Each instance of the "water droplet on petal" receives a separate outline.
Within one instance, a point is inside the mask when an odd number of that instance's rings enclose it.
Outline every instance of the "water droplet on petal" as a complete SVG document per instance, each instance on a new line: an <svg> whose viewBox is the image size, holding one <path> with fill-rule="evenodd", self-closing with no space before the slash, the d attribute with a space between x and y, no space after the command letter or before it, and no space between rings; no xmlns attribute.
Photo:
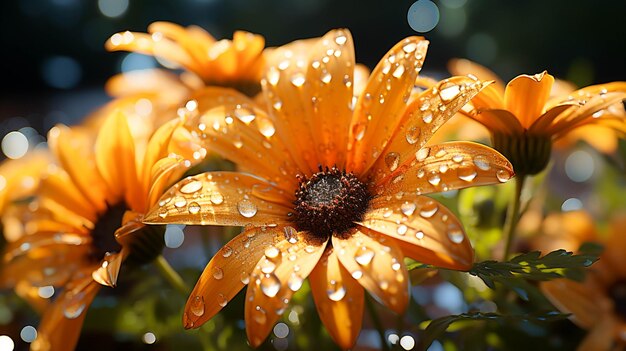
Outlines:
<svg viewBox="0 0 626 351"><path fill-rule="evenodd" d="M331 74L329 72L325 72L320 76L320 80L324 83L326 84L330 83L330 82L332 78Z"/></svg>
<svg viewBox="0 0 626 351"><path fill-rule="evenodd" d="M250 124L256 117L256 115L250 110L248 108L242 107L238 105L234 112L235 117L236 117L240 120L246 124Z"/></svg>
<svg viewBox="0 0 626 351"><path fill-rule="evenodd" d="M504 183L511 179L511 175L505 170L501 169L496 172L496 176L499 181Z"/></svg>
<svg viewBox="0 0 626 351"><path fill-rule="evenodd" d="M219 293L217 296L217 301L219 305L219 306L224 307L228 304L228 300L226 298L223 294Z"/></svg>
<svg viewBox="0 0 626 351"><path fill-rule="evenodd" d="M352 131L356 140L359 141L363 139L365 132L366 128L366 124L364 123L358 123L353 126Z"/></svg>
<svg viewBox="0 0 626 351"><path fill-rule="evenodd" d="M397 227L397 234L402 235L402 236L405 235L408 229L408 227L406 225L402 224Z"/></svg>
<svg viewBox="0 0 626 351"><path fill-rule="evenodd" d="M254 320L259 324L265 324L267 320L266 311L259 306L256 306L255 310L256 310L255 314L254 315Z"/></svg>
<svg viewBox="0 0 626 351"><path fill-rule="evenodd" d="M214 267L213 270L213 275L214 279L219 280L220 280L223 278L224 274L222 269L218 267Z"/></svg>
<svg viewBox="0 0 626 351"><path fill-rule="evenodd" d="M187 202L187 201L184 197L180 196L177 196L174 200L174 206L178 208L182 208L182 207L186 206Z"/></svg>
<svg viewBox="0 0 626 351"><path fill-rule="evenodd" d="M412 202L406 202L401 205L401 212L407 216L411 216L414 212L416 208L416 204Z"/></svg>
<svg viewBox="0 0 626 351"><path fill-rule="evenodd" d="M224 246L221 251L222 251L222 256L225 258L227 258L231 256L233 252L233 249L229 246Z"/></svg>
<svg viewBox="0 0 626 351"><path fill-rule="evenodd" d="M291 78L291 83L296 87L302 87L304 84L306 80L305 76L301 73L295 73Z"/></svg>
<svg viewBox="0 0 626 351"><path fill-rule="evenodd" d="M247 285L249 283L250 279L250 275L248 273L244 272L242 272L240 276L240 282L241 280L242 284Z"/></svg>
<svg viewBox="0 0 626 351"><path fill-rule="evenodd" d="M214 192L210 194L210 200L212 204L217 205L223 203L224 199L222 194L220 193Z"/></svg>
<svg viewBox="0 0 626 351"><path fill-rule="evenodd" d="M433 120L433 116L431 112L429 111L426 111L422 117L423 122L424 120L424 123L431 123Z"/></svg>
<svg viewBox="0 0 626 351"><path fill-rule="evenodd" d="M416 238L421 240L422 239L424 238L424 233L421 231L417 231L415 235Z"/></svg>
<svg viewBox="0 0 626 351"><path fill-rule="evenodd" d="M270 245L265 251L265 255L267 258L272 259L276 258L280 254L280 250L274 246L272 245Z"/></svg>
<svg viewBox="0 0 626 351"><path fill-rule="evenodd" d="M438 209L438 204L433 201L428 201L420 210L420 215L424 218L430 218L436 213Z"/></svg>
<svg viewBox="0 0 626 351"><path fill-rule="evenodd" d="M259 130L260 133L267 138L269 138L275 134L276 130L273 123L268 119L260 119L258 120L257 121L257 126Z"/></svg>
<svg viewBox="0 0 626 351"><path fill-rule="evenodd" d="M190 303L189 307L191 312L195 315L199 317L203 315L205 311L205 307L204 298L201 296L195 296Z"/></svg>
<svg viewBox="0 0 626 351"><path fill-rule="evenodd" d="M359 264L363 266L365 266L369 264L372 260L375 255L374 251L364 246L357 250L355 257L355 261Z"/></svg>
<svg viewBox="0 0 626 351"><path fill-rule="evenodd" d="M192 194L202 189L203 185L201 181L196 180L192 179L192 180L188 182L181 186L179 190L181 193L188 194Z"/></svg>
<svg viewBox="0 0 626 351"><path fill-rule="evenodd" d="M430 152L430 148L426 147L425 147L423 148L422 148L416 152L416 158L418 162L422 162L423 161L429 156Z"/></svg>
<svg viewBox="0 0 626 351"><path fill-rule="evenodd" d="M394 78L400 78L403 74L405 70L404 66L401 64L397 66L397 67L392 74Z"/></svg>
<svg viewBox="0 0 626 351"><path fill-rule="evenodd" d="M295 292L299 290L301 287L303 283L303 279L298 275L297 274L293 274L289 280L287 284L290 289Z"/></svg>
<svg viewBox="0 0 626 351"><path fill-rule="evenodd" d="M346 290L343 286L343 285L338 283L332 280L329 284L327 291L327 294L330 300L335 301L340 301L344 298L346 294Z"/></svg>
<svg viewBox="0 0 626 351"><path fill-rule="evenodd" d="M263 294L269 297L275 297L278 293L280 289L281 285L279 280L274 273L270 273L264 275L260 282L260 286Z"/></svg>
<svg viewBox="0 0 626 351"><path fill-rule="evenodd" d="M474 158L474 164L480 169L486 171L490 169L490 166L487 157L483 155L479 155L475 157Z"/></svg>
<svg viewBox="0 0 626 351"><path fill-rule="evenodd" d="M357 271L352 272L351 276L355 279L359 279L363 276L363 272L359 270L355 270Z"/></svg>
<svg viewBox="0 0 626 351"><path fill-rule="evenodd" d="M347 37L345 35L341 34L342 35L338 35L335 39L335 43L339 45L344 45L347 41Z"/></svg>
<svg viewBox="0 0 626 351"><path fill-rule="evenodd" d="M431 185L436 186L440 183L441 179L441 178L437 172L435 171L431 171L428 177L428 181Z"/></svg>
<svg viewBox="0 0 626 351"><path fill-rule="evenodd" d="M457 170L457 174L460 179L469 182L473 181L476 177L477 173L473 165L469 163L463 163Z"/></svg>
<svg viewBox="0 0 626 351"><path fill-rule="evenodd" d="M457 154L452 157L452 160L457 163L461 163L464 157L462 156L464 155Z"/></svg>
<svg viewBox="0 0 626 351"><path fill-rule="evenodd" d="M448 233L448 238L453 242L459 244L463 242L464 238L464 234L459 227L455 224L451 224L448 228L447 235Z"/></svg>
<svg viewBox="0 0 626 351"><path fill-rule="evenodd" d="M66 306L65 307L63 311L64 316L69 319L74 319L78 317L82 314L86 307L86 304L82 303L71 303Z"/></svg>
<svg viewBox="0 0 626 351"><path fill-rule="evenodd" d="M276 263L275 263L268 259L265 259L261 265L261 271L264 273L273 273L276 268Z"/></svg>
<svg viewBox="0 0 626 351"><path fill-rule="evenodd" d="M453 99L460 94L460 87L457 85L451 82L443 82L439 87L439 95L442 101L447 102L451 101Z"/></svg>
<svg viewBox="0 0 626 351"><path fill-rule="evenodd" d="M411 145L412 145L418 142L420 137L421 131L418 127L414 126L410 127L406 133L405 138L406 136L406 141Z"/></svg>
<svg viewBox="0 0 626 351"><path fill-rule="evenodd" d="M385 162L387 166L391 172L395 171L398 167L400 158L399 154L395 152L389 152L385 157Z"/></svg>
<svg viewBox="0 0 626 351"><path fill-rule="evenodd" d="M188 206L188 210L190 214L196 214L200 212L201 208L201 206L196 202L191 202Z"/></svg>
<svg viewBox="0 0 626 351"><path fill-rule="evenodd" d="M248 199L244 199L238 203L237 206L239 212L243 217L250 218L256 215L257 211L257 206L249 200Z"/></svg>

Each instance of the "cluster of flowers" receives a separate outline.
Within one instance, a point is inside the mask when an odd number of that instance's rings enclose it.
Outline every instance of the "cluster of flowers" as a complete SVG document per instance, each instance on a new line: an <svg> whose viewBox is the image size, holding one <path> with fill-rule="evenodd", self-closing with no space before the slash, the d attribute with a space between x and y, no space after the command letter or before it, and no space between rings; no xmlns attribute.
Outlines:
<svg viewBox="0 0 626 351"><path fill-rule="evenodd" d="M244 229L213 256L189 297L182 317L185 328L197 328L214 316L246 285L245 318L248 341L255 348L265 340L292 297L307 278L321 319L333 340L342 348L352 348L361 329L365 290L389 309L403 314L409 301L409 277L404 257L437 267L462 271L472 268L475 253L459 219L442 204L425 195L532 176L546 168L554 142L589 128L607 131L597 141L610 150L626 131L623 100L626 96L626 82L604 84L575 91L546 73L518 76L506 85L484 67L464 60L452 61L450 69L456 76L440 81L419 76L429 43L422 36L403 39L390 49L372 71L357 63L349 30L333 30L320 38L301 40L276 48L265 48L262 36L236 31L232 40L218 40L200 28L157 22L145 33L124 32L113 35L106 44L107 49L132 51L154 56L177 71L155 70L126 73L112 78L105 87L116 98L74 127L59 125L48 132L48 148L1 165L0 212L7 244L1 255L0 286L13 289L43 313L32 350L72 349L78 340L87 309L102 287L115 287L121 269L151 261L161 254L164 224L240 226ZM443 126L451 118L471 118L486 127L496 149L466 140L434 144L430 138L441 128L459 128L459 121ZM571 282L557 282L546 289L571 312L583 307L568 304L567 292L584 293ZM203 171L203 163L214 154L233 162L238 171ZM52 302L37 297L37 287L53 285L58 291ZM591 327L597 322L581 318L581 325Z"/></svg>

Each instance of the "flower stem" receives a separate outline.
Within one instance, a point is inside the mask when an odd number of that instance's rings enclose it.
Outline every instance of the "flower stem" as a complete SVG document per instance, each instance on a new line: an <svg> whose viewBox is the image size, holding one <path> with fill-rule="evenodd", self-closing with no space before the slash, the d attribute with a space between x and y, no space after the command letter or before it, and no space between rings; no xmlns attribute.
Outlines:
<svg viewBox="0 0 626 351"><path fill-rule="evenodd" d="M185 297L189 294L191 289L189 288L178 273L176 272L162 255L160 255L153 261L156 267L163 278L168 281L171 286L179 292Z"/></svg>
<svg viewBox="0 0 626 351"><path fill-rule="evenodd" d="M511 252L513 243L515 238L515 231L520 218L521 196L522 190L526 179L525 175L520 174L514 179L515 183L515 192L514 197L510 203L509 208L507 212L507 216L505 228L506 244L505 249L503 255L503 261L507 260Z"/></svg>
<svg viewBox="0 0 626 351"><path fill-rule="evenodd" d="M389 347L385 336L385 332L377 313L375 307L372 302L370 297L366 295L365 298L365 304L367 309L369 313L375 328L377 330L381 340L381 350L389 351Z"/></svg>

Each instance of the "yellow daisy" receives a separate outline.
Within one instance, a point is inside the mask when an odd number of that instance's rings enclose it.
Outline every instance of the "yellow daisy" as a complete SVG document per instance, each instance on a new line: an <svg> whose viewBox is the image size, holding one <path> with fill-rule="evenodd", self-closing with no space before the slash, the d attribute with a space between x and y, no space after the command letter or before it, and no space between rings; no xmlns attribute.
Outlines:
<svg viewBox="0 0 626 351"><path fill-rule="evenodd" d="M505 155L513 164L518 174L533 175L543 170L548 163L553 142L566 136L584 126L591 126L592 130L612 130L612 135L623 137L626 132L626 113L621 101L626 98L626 82L614 82L586 87L561 96L551 97L555 78L545 71L535 75L520 75L509 82L505 87L502 81L486 68L466 60L453 60L450 65L450 71L454 74L465 74L470 73L482 79L493 80L495 83L485 88L462 113L482 124L490 131L494 147ZM606 134L598 134L594 137L604 137Z"/></svg>
<svg viewBox="0 0 626 351"><path fill-rule="evenodd" d="M403 313L409 301L409 277L404 262L405 256L440 267L464 270L473 264L473 251L458 219L446 207L424 194L505 181L513 176L512 167L504 157L491 148L470 142L457 142L425 147L426 142L440 126L485 86L471 77L453 77L418 95L410 95L426 54L428 42L420 37L409 37L396 44L377 65L362 91L355 97L355 62L352 38L348 30L333 30L313 43L298 41L277 49L276 64L269 66L263 80L264 106L233 90L206 88L193 96L195 109L186 114L186 127L206 146L235 162L243 172L208 172L184 179L168 191L145 217L146 223L176 223L245 226L244 231L229 242L214 256L199 279L186 305L183 320L185 328L197 328L211 318L247 284L245 315L247 335L252 346L258 346L263 342L297 290L308 277L320 317L333 339L343 348L352 348L360 331L365 290L394 312ZM176 199L185 199L187 206L178 206Z"/></svg>
<svg viewBox="0 0 626 351"><path fill-rule="evenodd" d="M50 130L47 140L59 166L50 167L37 192L38 197L28 205L29 211L24 213L24 235L6 246L2 256L3 265L0 274L0 285L10 287L26 281L32 286L52 285L60 290L55 300L44 312L37 338L31 345L32 350L73 349L78 339L86 310L102 285L115 286L122 263L129 257L139 261L155 258L162 247L162 237L142 224L143 214L154 205L164 190L188 168L189 163L176 157L168 157L167 145L174 129L179 125L177 120L166 124L154 132L150 139L133 139L127 117L119 111L108 116L101 125L95 141L86 128L70 128L60 125Z"/></svg>

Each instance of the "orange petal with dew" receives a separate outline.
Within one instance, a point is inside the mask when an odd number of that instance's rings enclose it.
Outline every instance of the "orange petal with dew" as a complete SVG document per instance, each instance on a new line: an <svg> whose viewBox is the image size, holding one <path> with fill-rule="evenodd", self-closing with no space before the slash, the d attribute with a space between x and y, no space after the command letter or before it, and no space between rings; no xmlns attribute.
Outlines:
<svg viewBox="0 0 626 351"><path fill-rule="evenodd" d="M518 118L524 128L529 128L536 119L544 112L545 106L548 101L554 80L553 76L545 71L535 75L521 75L516 77L507 84L504 97L506 109Z"/></svg>
<svg viewBox="0 0 626 351"><path fill-rule="evenodd" d="M387 144L386 148L377 159L371 169L377 179L393 171L397 168L402 168L415 160L415 152L427 143L440 127L453 116L474 96L484 87L483 83L468 77L453 77L440 82L434 87L425 91L417 96L406 109L401 119L401 123Z"/></svg>
<svg viewBox="0 0 626 351"><path fill-rule="evenodd" d="M296 174L301 174L298 162L304 163L300 156L296 159L291 157L293 145L286 144L277 132L285 133L289 131L279 129L275 120L258 107L253 101L242 94L230 89L216 88L205 88L193 96L192 111L188 109L185 125L193 134L198 136L196 142L230 160L240 165L246 171L278 183L282 187L286 189L294 189L297 184Z"/></svg>
<svg viewBox="0 0 626 351"><path fill-rule="evenodd" d="M474 254L470 242L463 229L462 224L452 212L440 203L431 198L410 193L406 193L395 196L382 196L374 199L371 204L371 209L366 214L360 225L392 238L402 250L404 255L426 264L444 268L460 270L467 270L472 267Z"/></svg>
<svg viewBox="0 0 626 351"><path fill-rule="evenodd" d="M197 328L217 314L249 281L250 275L259 261L263 256L266 248L271 246L282 239L284 235L283 231L292 229L272 228L264 230L260 228L251 228L238 235L221 248L213 257L202 273L188 299L183 316L183 324L185 328Z"/></svg>
<svg viewBox="0 0 626 351"><path fill-rule="evenodd" d="M180 179L183 175L191 166L191 162L176 155L170 155L170 156L159 160L152 166L150 179L149 183L150 187L148 199L148 205L150 208L155 206L158 200L164 193L167 188Z"/></svg>
<svg viewBox="0 0 626 351"><path fill-rule="evenodd" d="M498 133L508 135L520 135L524 133L525 129L517 118L509 111L502 109L485 109L478 111L473 111L464 114L485 126L492 134Z"/></svg>
<svg viewBox="0 0 626 351"><path fill-rule="evenodd" d="M483 81L493 81L493 87L498 91L500 96L504 95L505 88L504 83L493 71L479 64L466 59L450 59L447 66L449 71L454 75L472 75Z"/></svg>
<svg viewBox="0 0 626 351"><path fill-rule="evenodd" d="M125 198L127 204L133 209L145 208L145 195L141 195L141 188L138 180L135 153L135 143L131 135L126 116L121 112L117 112L108 117L104 122L97 137L95 147L95 154L97 166L100 173L105 180L111 192L117 197L121 197Z"/></svg>
<svg viewBox="0 0 626 351"><path fill-rule="evenodd" d="M244 31L236 31L233 35L233 44L234 48L237 53L238 72L247 78L256 80L260 79L263 57L262 55L265 44L265 40L263 36Z"/></svg>
<svg viewBox="0 0 626 351"><path fill-rule="evenodd" d="M89 278L82 278L72 282L54 302L48 307L44 313L43 318L37 330L37 338L32 342L30 350L35 351L68 350L74 349L78 341L87 310L93 299L100 289L100 285Z"/></svg>
<svg viewBox="0 0 626 351"><path fill-rule="evenodd" d="M325 249L327 242L321 242L307 241L309 234L293 230L284 238L272 246L266 248L263 256L258 262L251 275L246 295L245 310L246 333L252 347L258 347L266 338L274 326L275 322L283 313L292 295L299 290L303 283L320 259Z"/></svg>
<svg viewBox="0 0 626 351"><path fill-rule="evenodd" d="M378 64L370 76L367 86L356 102L355 110L350 129L349 139L351 143L351 151L348 156L348 170L361 175L376 160L395 131L401 121L401 117L414 85L417 76L422 67L429 42L420 37L409 37L396 44L384 57Z"/></svg>
<svg viewBox="0 0 626 351"><path fill-rule="evenodd" d="M48 134L48 142L53 152L56 156L60 164L67 173L74 184L98 212L103 212L106 208L106 203L109 198L108 190L105 182L97 168L93 151L93 140L85 134L77 130L73 130L63 125L59 125L52 128Z"/></svg>
<svg viewBox="0 0 626 351"><path fill-rule="evenodd" d="M184 224L196 224L273 226L282 223L286 223L292 207L293 194L288 194L262 179L246 174L234 172L208 172L188 177L179 182L167 191L154 207L147 213L144 219L144 223L155 224L175 223Z"/></svg>
<svg viewBox="0 0 626 351"><path fill-rule="evenodd" d="M449 142L422 148L416 152L412 163L395 168L383 178L378 180L375 186L375 192L380 195L391 195L398 192L424 194L460 189L467 187L501 183L510 180L514 175L513 167L507 159L492 148L474 142Z"/></svg>
<svg viewBox="0 0 626 351"><path fill-rule="evenodd" d="M40 196L48 198L52 200L78 215L94 223L97 218L96 210L91 204L75 186L67 174L60 169L52 173L49 173L41 179L41 184L39 188L39 192Z"/></svg>
<svg viewBox="0 0 626 351"><path fill-rule="evenodd" d="M138 171L138 177L142 190L142 196L146 197L149 193L151 185L152 168L159 160L168 156L168 146L175 129L180 128L180 122L177 120L172 120L159 127L152 135L148 143L141 167ZM147 209L135 209L138 211L142 212Z"/></svg>
<svg viewBox="0 0 626 351"><path fill-rule="evenodd" d="M199 68L200 67L205 66L207 61L207 52L213 42L198 40L198 37L190 35L186 28L174 23L162 21L150 23L148 30L149 33L153 34L152 38L154 39L156 33L176 43L189 55Z"/></svg>
<svg viewBox="0 0 626 351"><path fill-rule="evenodd" d="M409 282L408 273L404 263L404 256L401 249L395 241L386 236L364 227L360 227L345 238L331 237L334 251L344 268L371 294L383 304L398 314L403 314L409 302Z"/></svg>
<svg viewBox="0 0 626 351"><path fill-rule="evenodd" d="M97 269L92 272L92 278L97 282L102 285L111 287L115 287L118 279L120 269L122 264L128 255L129 251L124 248L118 253L106 253L102 260L101 264Z"/></svg>
<svg viewBox="0 0 626 351"><path fill-rule="evenodd" d="M360 332L363 318L364 292L363 288L340 263L332 248L329 247L309 276L311 290L319 316L333 340L343 349L351 349L354 345Z"/></svg>
<svg viewBox="0 0 626 351"><path fill-rule="evenodd" d="M613 92L601 93L597 95L584 96L588 99L582 98L581 105L579 109L571 109L562 114L560 114L550 128L550 132L556 135L557 138L580 126L591 123L601 125L606 121L610 123L616 120L621 121L623 126L625 126L626 113L621 102L626 98L626 92Z"/></svg>

